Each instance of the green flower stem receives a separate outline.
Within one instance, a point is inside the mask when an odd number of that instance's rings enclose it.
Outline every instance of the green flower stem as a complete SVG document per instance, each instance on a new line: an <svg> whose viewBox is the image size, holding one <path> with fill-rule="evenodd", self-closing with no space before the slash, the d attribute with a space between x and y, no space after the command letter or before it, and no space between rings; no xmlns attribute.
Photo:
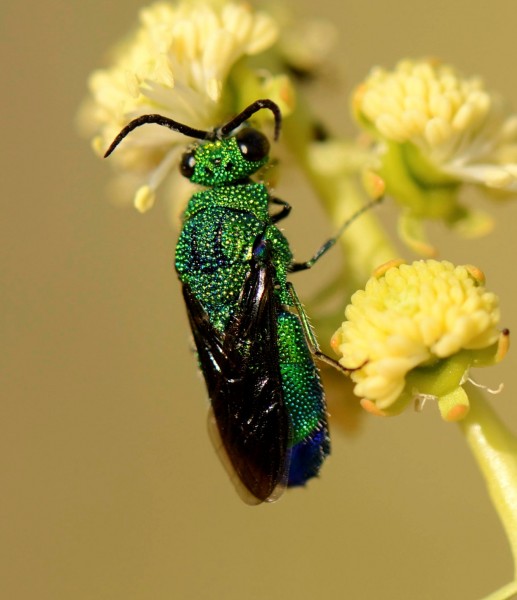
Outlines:
<svg viewBox="0 0 517 600"><path fill-rule="evenodd" d="M470 402L470 410L466 417L458 423L485 479L490 497L504 527L511 549L514 561L514 573L517 574L517 439L493 411L480 392L472 386L468 386L468 391ZM513 597L517 592L517 581L488 596L486 600L502 600Z"/></svg>
<svg viewBox="0 0 517 600"><path fill-rule="evenodd" d="M356 212L362 208L367 200L360 190L357 172L347 172L345 164L338 175L329 175L320 172L311 160L310 146L315 143L313 137L314 118L300 105L285 122L284 129L285 138L296 159L304 171L322 202L333 224L338 228ZM347 283L350 293L362 287L375 268L398 255L372 209L361 215L338 241L346 257Z"/></svg>
<svg viewBox="0 0 517 600"><path fill-rule="evenodd" d="M411 145L388 142L386 151L383 156L382 167L379 172L386 182L387 188L402 206L408 208L414 215L422 218L442 220L453 223L462 213L458 206L457 199L459 184L452 180L446 179L434 170L432 166L426 163L422 165L423 159L416 154ZM427 175L430 181L425 181L423 175ZM417 180L417 173L421 175Z"/></svg>

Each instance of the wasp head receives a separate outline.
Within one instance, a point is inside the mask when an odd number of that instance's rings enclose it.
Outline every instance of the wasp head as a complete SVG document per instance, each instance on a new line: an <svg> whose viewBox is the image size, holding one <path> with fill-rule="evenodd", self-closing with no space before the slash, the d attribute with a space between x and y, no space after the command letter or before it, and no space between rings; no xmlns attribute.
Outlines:
<svg viewBox="0 0 517 600"><path fill-rule="evenodd" d="M193 146L183 154L180 165L180 172L192 182L207 186L215 186L245 180L268 162L270 145L267 137L257 130L246 126L230 137L215 140Z"/></svg>

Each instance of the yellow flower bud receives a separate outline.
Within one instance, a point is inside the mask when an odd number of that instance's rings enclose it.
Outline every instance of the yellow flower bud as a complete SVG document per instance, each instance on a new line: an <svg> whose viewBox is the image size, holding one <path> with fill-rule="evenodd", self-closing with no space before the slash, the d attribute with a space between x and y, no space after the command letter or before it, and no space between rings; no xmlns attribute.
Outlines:
<svg viewBox="0 0 517 600"><path fill-rule="evenodd" d="M355 384L354 394L362 398L363 407L373 413L386 415L399 413L413 398L437 398L443 417L450 421L464 416L469 405L461 386L467 378L470 367L489 365L503 359L508 333L498 331L499 312L497 295L485 290L483 274L477 269L467 266L454 266L450 262L429 260L406 265L396 261L378 269L362 291L355 292L345 313L346 320L333 336L332 347L340 356L339 363L351 371L351 377Z"/></svg>

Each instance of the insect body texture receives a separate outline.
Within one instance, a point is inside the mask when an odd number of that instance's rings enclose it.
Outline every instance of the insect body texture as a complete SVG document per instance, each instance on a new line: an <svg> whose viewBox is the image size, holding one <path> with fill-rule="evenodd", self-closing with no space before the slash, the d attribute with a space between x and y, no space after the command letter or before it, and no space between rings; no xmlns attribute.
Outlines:
<svg viewBox="0 0 517 600"><path fill-rule="evenodd" d="M323 390L308 342L307 325L287 277L289 272L296 269L288 242L275 224L289 213L289 204L270 196L266 186L249 179L269 159L269 142L263 134L249 127L237 128L257 110L268 108L274 113L278 133L281 113L270 100L259 100L216 132L199 132L170 120L164 123L147 116L145 122L157 122L202 139L184 153L180 167L183 175L206 188L192 196L184 213L182 227L176 249L176 269L183 288L183 293L200 365L205 378L218 439L237 488L246 501L256 503L276 499L286 486L303 485L318 473L330 449ZM108 152L134 127L131 123L119 136Z"/></svg>

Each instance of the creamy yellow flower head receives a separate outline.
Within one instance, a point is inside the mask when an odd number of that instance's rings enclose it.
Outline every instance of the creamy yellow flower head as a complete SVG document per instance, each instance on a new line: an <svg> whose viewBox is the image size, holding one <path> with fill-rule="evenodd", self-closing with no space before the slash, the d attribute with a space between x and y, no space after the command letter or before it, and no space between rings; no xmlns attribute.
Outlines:
<svg viewBox="0 0 517 600"><path fill-rule="evenodd" d="M517 115L512 114L499 96L486 90L480 77L462 77L453 67L429 60L412 61L406 60L401 62L391 71L376 67L355 92L353 102L355 116L378 140L378 161L374 169L385 178L388 192L398 200L413 217L442 219L472 235L484 233L492 227L487 217L472 213L458 204L457 195L462 184L469 183L481 186L487 191L510 194L517 193ZM405 238L418 237L414 223L404 223Z"/></svg>
<svg viewBox="0 0 517 600"><path fill-rule="evenodd" d="M116 135L130 120L144 114L158 113L199 129L211 129L244 107L249 99L239 85L252 85L254 93L261 93L278 102L285 113L292 98L288 80L285 76L273 77L263 72L258 74L240 63L243 57L259 54L273 45L278 35L276 23L265 13L253 11L248 4L215 0L184 0L175 4L159 2L141 10L139 27L132 38L117 49L112 66L93 73L90 79L91 98L82 110L81 118L83 129L97 133L92 143L97 153L102 155ZM153 126L140 128L127 138L114 155L113 160L136 191L135 204L142 211L152 204L156 188L169 175L188 139L176 132ZM240 68L237 81L231 86L226 85L236 65Z"/></svg>
<svg viewBox="0 0 517 600"><path fill-rule="evenodd" d="M410 265L395 262L381 267L368 282L364 290L356 292L346 310L346 320L334 335L332 345L344 367L351 370L351 376L355 384L355 394L360 397L365 408L377 414L387 415L399 413L411 399L433 397L437 400L443 417L451 421L466 415L468 404L462 385L468 376L469 367L492 364L502 358L507 346L507 332L501 333L498 329L499 318L498 297L486 290L482 273L473 267L457 266L445 261L416 261Z"/></svg>

